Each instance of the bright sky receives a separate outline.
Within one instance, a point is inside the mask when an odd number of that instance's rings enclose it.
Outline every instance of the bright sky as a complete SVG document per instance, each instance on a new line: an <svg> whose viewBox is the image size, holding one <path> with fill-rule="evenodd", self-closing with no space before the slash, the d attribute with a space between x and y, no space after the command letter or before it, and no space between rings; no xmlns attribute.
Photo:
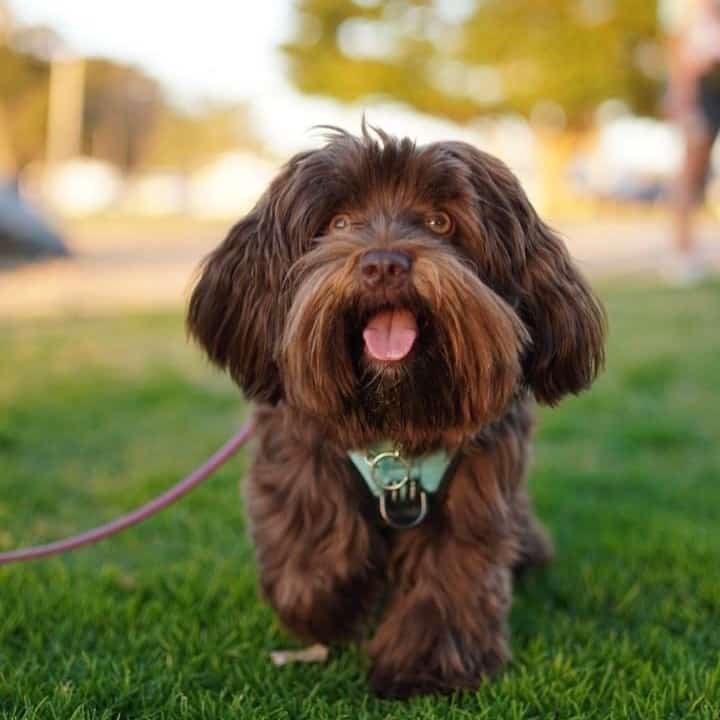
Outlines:
<svg viewBox="0 0 720 720"><path fill-rule="evenodd" d="M204 0L200 2L161 0L10 0L9 4L16 19L22 23L45 24L56 30L66 41L71 51L106 56L139 64L162 82L178 97L185 99L206 96L228 99L251 98L281 92L288 87L284 80L282 59L274 48L289 34L291 19L291 0Z"/></svg>
<svg viewBox="0 0 720 720"><path fill-rule="evenodd" d="M66 42L70 51L108 57L140 65L163 84L173 97L186 102L205 97L249 101L256 131L280 157L319 141L317 134L307 132L315 124L336 124L353 131L359 131L364 105L342 106L329 99L307 98L294 91L285 79L283 60L276 48L292 31L292 0L204 0L200 2L161 0L8 0L17 21L23 24L45 24L56 30ZM368 119L392 133L411 136L422 142L450 136L460 137L462 132L457 126L395 106L385 106L369 109ZM468 4L469 0L455 0L459 5Z"/></svg>

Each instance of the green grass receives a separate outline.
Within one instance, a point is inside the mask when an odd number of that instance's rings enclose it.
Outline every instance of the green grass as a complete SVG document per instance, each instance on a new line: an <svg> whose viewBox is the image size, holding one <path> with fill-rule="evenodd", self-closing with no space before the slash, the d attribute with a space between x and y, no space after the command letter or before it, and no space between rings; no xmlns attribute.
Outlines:
<svg viewBox="0 0 720 720"><path fill-rule="evenodd" d="M273 669L267 651L289 644L271 614L257 599L252 554L245 536L237 485L247 465L239 458L184 501L148 523L110 541L60 559L0 569L0 718L257 718L330 720L364 718L558 718L719 719L720 699L720 286L715 284L685 292L640 285L604 288L612 327L608 370L591 393L542 413L531 483L541 516L553 530L559 550L557 563L516 592L512 616L514 660L501 677L476 693L397 704L370 697L365 682L366 661L358 648L336 654L327 665ZM0 549L46 540L102 522L158 493L203 459L237 427L246 413L236 391L187 345L179 315L4 321L0 326Z"/></svg>

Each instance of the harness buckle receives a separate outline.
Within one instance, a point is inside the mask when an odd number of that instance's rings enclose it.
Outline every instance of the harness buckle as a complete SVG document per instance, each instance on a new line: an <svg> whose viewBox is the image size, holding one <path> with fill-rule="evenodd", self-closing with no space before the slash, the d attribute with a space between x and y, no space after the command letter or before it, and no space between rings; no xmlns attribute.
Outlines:
<svg viewBox="0 0 720 720"><path fill-rule="evenodd" d="M400 521L389 512L387 499L389 495L391 502L397 504L399 493L395 490L388 492L383 492L379 498L379 511L382 518L389 526L400 530L413 528L419 525L426 517L428 510L428 504L427 495L424 490L419 490L419 503L416 516L407 522ZM410 483L409 494L410 498L414 499L417 492L417 485L414 481Z"/></svg>

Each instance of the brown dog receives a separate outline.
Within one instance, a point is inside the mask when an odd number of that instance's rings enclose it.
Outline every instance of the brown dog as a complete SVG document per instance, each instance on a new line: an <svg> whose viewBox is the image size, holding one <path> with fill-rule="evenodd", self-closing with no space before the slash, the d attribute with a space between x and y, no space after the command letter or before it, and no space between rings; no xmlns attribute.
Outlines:
<svg viewBox="0 0 720 720"><path fill-rule="evenodd" d="M372 687L381 695L397 697L476 686L510 657L507 622L514 571L550 560L551 544L533 514L525 483L532 426L532 397L547 405L589 386L604 361L605 318L601 307L571 261L561 240L540 220L513 174L500 161L461 142L444 142L421 146L364 128L360 138L332 128L325 147L294 156L250 212L207 259L189 306L188 327L215 363L226 369L258 407L255 416L258 449L247 485L247 503L263 592L288 630L302 639L330 643L361 637L383 609L369 645Z"/></svg>

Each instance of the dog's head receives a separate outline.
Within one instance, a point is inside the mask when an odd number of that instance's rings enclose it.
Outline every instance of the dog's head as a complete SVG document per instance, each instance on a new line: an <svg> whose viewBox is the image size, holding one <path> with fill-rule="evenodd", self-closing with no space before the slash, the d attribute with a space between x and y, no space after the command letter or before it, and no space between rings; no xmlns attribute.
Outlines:
<svg viewBox="0 0 720 720"><path fill-rule="evenodd" d="M500 416L514 398L530 389L540 402L551 404L590 385L602 363L605 328L603 310L572 263L562 242L538 217L513 174L500 161L461 142L444 142L423 146L364 130L360 138L335 129L324 148L295 155L279 174L251 212L234 226L222 244L208 257L190 302L188 326L214 362L227 370L252 400L286 403L298 413L322 423L328 434L351 447L390 437L407 448L420 448L471 433Z"/></svg>

